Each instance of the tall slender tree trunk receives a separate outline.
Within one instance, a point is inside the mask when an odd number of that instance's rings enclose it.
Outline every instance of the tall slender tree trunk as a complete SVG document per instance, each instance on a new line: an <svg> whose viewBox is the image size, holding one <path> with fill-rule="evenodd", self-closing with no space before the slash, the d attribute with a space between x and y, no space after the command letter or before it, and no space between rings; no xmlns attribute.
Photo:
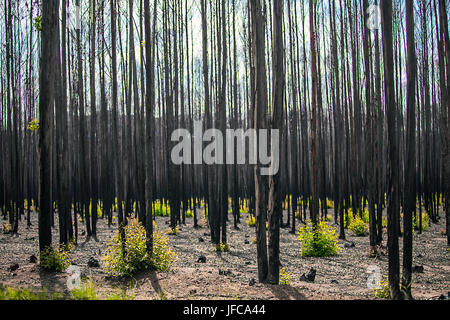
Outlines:
<svg viewBox="0 0 450 320"><path fill-rule="evenodd" d="M40 78L40 94L39 103L40 125L40 137L39 141L40 149L40 195L39 234L39 246L41 252L51 245L52 240L51 231L51 218L52 212L51 189L51 132L53 115L54 97L54 70L53 63L56 59L57 44L54 40L54 35L58 32L59 0L47 0L42 3L41 65Z"/></svg>
<svg viewBox="0 0 450 320"><path fill-rule="evenodd" d="M266 79L265 48L264 32L265 18L263 14L260 0L250 0L252 35L252 54L255 71L253 93L254 91L254 118L253 123L257 140L259 143L259 129L264 129L266 121L264 116L266 112L266 88L267 84ZM266 181L265 177L261 175L261 165L257 159L257 163L254 167L255 195L256 227L256 236L258 271L258 278L260 282L266 282L268 271L267 248L265 224L266 222L266 209L267 205L266 198Z"/></svg>
<svg viewBox="0 0 450 320"><path fill-rule="evenodd" d="M388 225L388 257L389 261L388 270L389 285L392 299L397 300L402 298L402 294L399 288L399 243L398 245L399 229L398 224L400 211L399 206L399 189L398 181L399 159L397 141L397 129L396 124L397 112L395 103L394 86L393 54L392 25L392 0L383 0L381 3L381 8L383 35L385 88L385 99L387 118L388 142L388 188L387 197L388 203L387 207Z"/></svg>
<svg viewBox="0 0 450 320"><path fill-rule="evenodd" d="M271 130L282 130L283 122L283 110L285 82L284 73L284 55L283 32L283 9L284 3L281 1L274 1L273 6L273 63L272 109ZM267 279L269 283L275 284L279 284L279 272L280 260L279 256L280 228L280 217L282 214L282 193L279 172L273 172L269 179L268 219L268 272ZM274 165L280 155L274 155L272 151L272 165ZM272 143L281 144L281 140L275 141L272 138ZM283 136L280 132L279 137Z"/></svg>
<svg viewBox="0 0 450 320"><path fill-rule="evenodd" d="M406 2L406 14L407 44L407 136L405 178L405 183L403 228L404 232L403 239L403 264L401 288L404 293L406 298L411 299L412 295L411 291L412 271L413 223L412 219L416 204L416 190L415 185L416 161L415 138L415 130L416 112L415 103L416 99L415 94L417 69L416 64L414 13L414 7L412 2Z"/></svg>

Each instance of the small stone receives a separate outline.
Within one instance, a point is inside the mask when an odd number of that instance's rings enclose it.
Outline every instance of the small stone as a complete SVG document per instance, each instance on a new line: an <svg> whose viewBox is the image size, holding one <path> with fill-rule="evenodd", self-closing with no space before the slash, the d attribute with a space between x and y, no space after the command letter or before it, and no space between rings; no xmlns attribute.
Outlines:
<svg viewBox="0 0 450 320"><path fill-rule="evenodd" d="M254 286L256 283L256 281L253 277L251 280L250 278L249 285L250 286Z"/></svg>
<svg viewBox="0 0 450 320"><path fill-rule="evenodd" d="M191 290L190 290L189 294L192 295L196 294L197 292L197 290L193 289Z"/></svg>
<svg viewBox="0 0 450 320"><path fill-rule="evenodd" d="M312 282L314 282L315 281L316 271L314 268L311 268L309 272L305 275L304 273L300 278L301 281Z"/></svg>
<svg viewBox="0 0 450 320"><path fill-rule="evenodd" d="M99 261L92 257L90 257L88 261L88 267L93 268L99 268L100 266Z"/></svg>
<svg viewBox="0 0 450 320"><path fill-rule="evenodd" d="M331 280L331 283L333 284L337 284L340 283L336 280Z"/></svg>
<svg viewBox="0 0 450 320"><path fill-rule="evenodd" d="M199 242L204 242L205 240L201 237L199 237L198 241L199 239Z"/></svg>
<svg viewBox="0 0 450 320"><path fill-rule="evenodd" d="M203 232L203 236L210 236L210 234L205 232L204 234Z"/></svg>
<svg viewBox="0 0 450 320"><path fill-rule="evenodd" d="M197 262L200 263L206 263L206 257L203 255L202 255L198 258Z"/></svg>
<svg viewBox="0 0 450 320"><path fill-rule="evenodd" d="M415 273L424 273L424 267L422 266L414 266L412 272Z"/></svg>
<svg viewBox="0 0 450 320"><path fill-rule="evenodd" d="M344 245L345 248L351 248L355 247L355 243L353 242L346 242Z"/></svg>
<svg viewBox="0 0 450 320"><path fill-rule="evenodd" d="M250 261L246 261L245 263L246 265L250 265L252 263Z"/></svg>
<svg viewBox="0 0 450 320"><path fill-rule="evenodd" d="M249 244L250 243L249 240L245 240L244 242L245 244Z"/></svg>
<svg viewBox="0 0 450 320"><path fill-rule="evenodd" d="M35 255L31 255L29 258L29 262L34 264L37 263L37 257Z"/></svg>
<svg viewBox="0 0 450 320"><path fill-rule="evenodd" d="M11 265L8 269L9 272L13 272L17 270L18 268L19 270L19 264L16 263L16 264Z"/></svg>

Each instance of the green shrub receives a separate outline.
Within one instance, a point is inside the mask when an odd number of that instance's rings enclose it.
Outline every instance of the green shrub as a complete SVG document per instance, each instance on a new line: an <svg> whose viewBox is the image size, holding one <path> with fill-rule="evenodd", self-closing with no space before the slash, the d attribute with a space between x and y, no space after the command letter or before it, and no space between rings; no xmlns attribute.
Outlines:
<svg viewBox="0 0 450 320"><path fill-rule="evenodd" d="M422 212L422 230L424 231L428 230L430 226L429 222L429 218L428 214L425 213L427 212ZM413 215L413 226L414 230L419 230L419 216L415 217Z"/></svg>
<svg viewBox="0 0 450 320"><path fill-rule="evenodd" d="M255 227L256 223L256 220L254 216L250 215L246 220L246 224L250 227Z"/></svg>
<svg viewBox="0 0 450 320"><path fill-rule="evenodd" d="M190 210L186 210L185 213L185 217L188 218L192 218L194 217L194 213Z"/></svg>
<svg viewBox="0 0 450 320"><path fill-rule="evenodd" d="M378 298L383 299L390 299L390 292L388 280L381 280L380 283L380 287L382 288L374 288L373 291L373 295Z"/></svg>
<svg viewBox="0 0 450 320"><path fill-rule="evenodd" d="M34 24L36 31L42 31L42 16L37 16L34 20L35 23Z"/></svg>
<svg viewBox="0 0 450 320"><path fill-rule="evenodd" d="M349 226L353 220L353 215L352 210L350 207L347 211L347 213L346 215L344 211L344 223L345 229L348 229Z"/></svg>
<svg viewBox="0 0 450 320"><path fill-rule="evenodd" d="M357 236L365 236L367 232L367 227L365 222L358 217L354 218L356 219L353 219L349 226L349 229Z"/></svg>
<svg viewBox="0 0 450 320"><path fill-rule="evenodd" d="M36 131L40 129L40 125L38 120L34 119L30 121L27 126L27 130L32 131Z"/></svg>
<svg viewBox="0 0 450 320"><path fill-rule="evenodd" d="M335 208L334 207L334 203L331 199L330 201L327 197L326 202L327 209ZM322 201L323 200L319 199L319 203L322 208Z"/></svg>
<svg viewBox="0 0 450 320"><path fill-rule="evenodd" d="M382 227L387 228L387 218L384 216L382 216Z"/></svg>
<svg viewBox="0 0 450 320"><path fill-rule="evenodd" d="M230 251L229 246L227 243L218 243L220 244L216 244L216 251L219 252L228 252Z"/></svg>
<svg viewBox="0 0 450 320"><path fill-rule="evenodd" d="M279 279L279 285L289 285L291 283L290 278L291 273L286 270L287 269L283 268L280 270Z"/></svg>
<svg viewBox="0 0 450 320"><path fill-rule="evenodd" d="M362 217L362 221L365 223L369 223L369 213L366 207L363 211Z"/></svg>
<svg viewBox="0 0 450 320"><path fill-rule="evenodd" d="M169 217L170 215L170 206L165 203L164 203L159 200L157 200L154 204L154 215L160 217Z"/></svg>
<svg viewBox="0 0 450 320"><path fill-rule="evenodd" d="M100 202L98 202L97 205L97 217L102 217L102 211ZM89 215L92 216L92 202L90 202L89 207Z"/></svg>
<svg viewBox="0 0 450 320"><path fill-rule="evenodd" d="M125 229L125 236L126 244L124 253L122 249L122 240L118 231L107 245L106 253L104 257L104 270L109 276L118 277L129 276L140 270L147 268L151 268L158 271L169 271L174 263L175 256L168 244L168 237L159 231L154 221L153 240L153 253L151 257L147 254L146 245L146 234L145 229L137 219L130 219Z"/></svg>
<svg viewBox="0 0 450 320"><path fill-rule="evenodd" d="M45 269L60 272L65 270L71 265L69 252L62 248L56 248L48 247L41 252L40 257L40 266Z"/></svg>
<svg viewBox="0 0 450 320"><path fill-rule="evenodd" d="M7 234L11 233L12 229L12 228L11 224L7 223L3 223L2 226L2 232L3 234Z"/></svg>
<svg viewBox="0 0 450 320"><path fill-rule="evenodd" d="M299 227L298 232L298 239L301 244L301 256L313 256L320 257L331 256L336 255L339 251L338 243L336 231L329 226L327 222L323 221L318 222L314 229L312 222L308 221L304 226Z"/></svg>

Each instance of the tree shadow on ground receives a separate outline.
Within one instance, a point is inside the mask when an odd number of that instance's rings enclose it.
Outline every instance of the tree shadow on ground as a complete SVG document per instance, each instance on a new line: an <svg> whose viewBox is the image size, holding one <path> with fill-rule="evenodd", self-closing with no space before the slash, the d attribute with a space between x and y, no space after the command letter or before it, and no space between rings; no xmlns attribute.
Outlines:
<svg viewBox="0 0 450 320"><path fill-rule="evenodd" d="M67 283L67 277L63 274L57 273L40 268L38 273L39 273L41 288L50 292L55 292L64 293L68 291L67 288L66 281Z"/></svg>
<svg viewBox="0 0 450 320"><path fill-rule="evenodd" d="M158 294L162 292L162 289L160 285L159 280L155 271L150 271L148 275L151 284L156 293Z"/></svg>
<svg viewBox="0 0 450 320"><path fill-rule="evenodd" d="M300 293L298 288L293 287L289 285L267 285L268 289L274 294L277 299L282 300L307 300L306 296L304 294Z"/></svg>
<svg viewBox="0 0 450 320"><path fill-rule="evenodd" d="M160 294L163 290L159 282L158 275L156 271L152 270L144 270L139 272L130 280L136 284L142 281L149 280L152 287L156 294Z"/></svg>

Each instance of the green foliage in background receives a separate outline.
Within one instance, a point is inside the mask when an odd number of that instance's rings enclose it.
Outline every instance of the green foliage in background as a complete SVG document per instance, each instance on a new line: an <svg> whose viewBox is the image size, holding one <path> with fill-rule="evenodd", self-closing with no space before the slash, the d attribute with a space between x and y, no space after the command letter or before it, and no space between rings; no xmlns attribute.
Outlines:
<svg viewBox="0 0 450 320"><path fill-rule="evenodd" d="M338 246L338 237L335 230L329 226L327 222L322 220L318 222L316 227L314 229L312 222L308 220L305 225L298 228L297 232L299 240L301 244L301 256L308 257L323 257L336 255L340 249Z"/></svg>

